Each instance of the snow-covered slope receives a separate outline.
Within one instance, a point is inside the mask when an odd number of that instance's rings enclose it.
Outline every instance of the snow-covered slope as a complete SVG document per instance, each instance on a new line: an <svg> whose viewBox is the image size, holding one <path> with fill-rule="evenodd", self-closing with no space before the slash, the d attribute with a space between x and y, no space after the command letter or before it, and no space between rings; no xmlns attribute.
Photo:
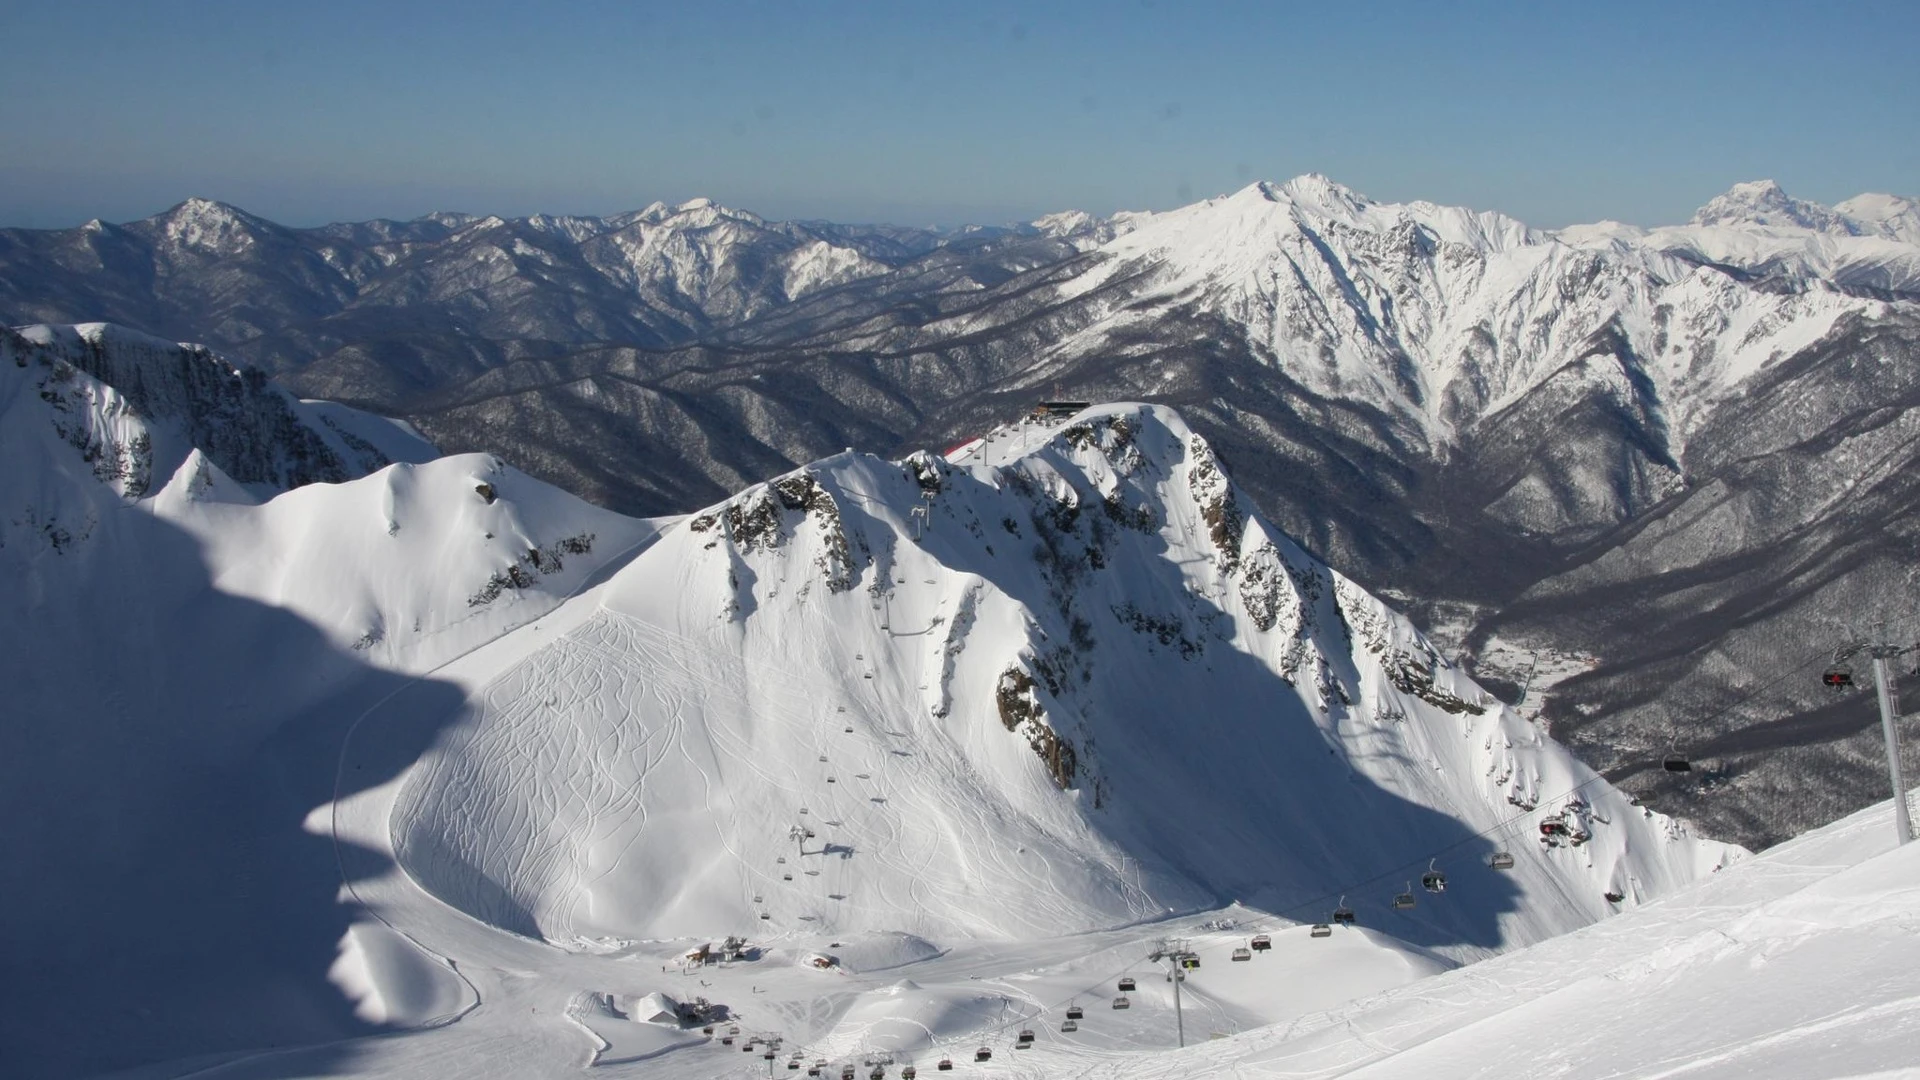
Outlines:
<svg viewBox="0 0 1920 1080"><path fill-rule="evenodd" d="M108 1067L270 1043L324 1041L372 1031L379 1022L424 1022L463 1006L445 971L335 901L342 876L336 852L299 826L309 808L377 777L338 769L337 742L360 711L407 688L406 703L432 716L458 702L411 676L551 610L599 568L654 533L655 525L603 512L479 455L444 459L403 425L326 403L305 402L206 351L99 325L0 330L0 681L0 813L15 824L0 839L8 917L0 931L0 983L14 989L0 1013L0 1072L10 1076L85 1075ZM338 964L343 983L381 982L380 994L347 999L326 976ZM72 1007L104 993L138 1004L121 1011Z"/></svg>
<svg viewBox="0 0 1920 1080"><path fill-rule="evenodd" d="M1091 409L1063 427L1029 423L1002 430L959 467L925 454L898 464L851 453L823 460L692 517L621 571L597 614L486 682L466 715L407 777L390 825L398 861L429 891L480 920L566 944L756 932L799 945L860 932L903 931L932 940L1045 938L1238 901L1303 922L1325 919L1343 891L1363 918L1446 954L1471 957L1562 932L1696 879L1737 853L1634 806L1438 656L1405 621L1267 526L1177 414L1145 405ZM1386 903L1433 855L1449 864L1457 890L1409 915L1389 915ZM1517 853L1512 873L1485 867L1498 848ZM1566 830L1543 840L1542 821Z"/></svg>
<svg viewBox="0 0 1920 1080"><path fill-rule="evenodd" d="M1913 920L1920 911L1920 845L1892 848L1891 803L1883 803L1778 847L1648 907L1549 942L1298 1021L1178 1053L1136 1057L1123 1063L1049 1061L1050 1076L1143 1078L1262 1077L1456 1078L1549 1075L1575 1080L1627 1076L1765 1080L1913 1077L1920 1057L1920 1006L1912 973L1920 956Z"/></svg>

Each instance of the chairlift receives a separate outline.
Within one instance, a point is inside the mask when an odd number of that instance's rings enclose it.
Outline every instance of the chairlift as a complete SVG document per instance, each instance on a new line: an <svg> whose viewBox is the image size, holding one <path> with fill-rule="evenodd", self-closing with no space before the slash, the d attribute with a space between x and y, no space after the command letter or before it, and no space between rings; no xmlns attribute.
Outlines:
<svg viewBox="0 0 1920 1080"><path fill-rule="evenodd" d="M1550 837L1567 835L1569 831L1564 821L1557 818L1549 818L1540 823L1539 830L1543 837Z"/></svg>
<svg viewBox="0 0 1920 1080"><path fill-rule="evenodd" d="M1427 891L1435 894L1444 893L1446 886L1446 875L1435 866L1436 860L1430 859L1429 869L1422 877L1423 888Z"/></svg>
<svg viewBox="0 0 1920 1080"><path fill-rule="evenodd" d="M1269 935L1262 934L1254 937L1251 942L1251 947L1254 951L1259 952L1267 951L1271 949L1271 939Z"/></svg>
<svg viewBox="0 0 1920 1080"><path fill-rule="evenodd" d="M820 763L824 763L828 762L828 756L823 754L817 756Z"/></svg>
<svg viewBox="0 0 1920 1080"><path fill-rule="evenodd" d="M1069 1020L1078 1020L1084 1018L1084 1011L1079 1005L1070 1005L1066 1012L1066 1018Z"/></svg>
<svg viewBox="0 0 1920 1080"><path fill-rule="evenodd" d="M1240 947L1233 950L1231 956L1231 961L1238 962L1250 961L1252 958L1252 953L1250 949L1245 947Z"/></svg>
<svg viewBox="0 0 1920 1080"><path fill-rule="evenodd" d="M843 1067L841 1074L841 1080L855 1080L855 1069L853 1065L849 1064Z"/></svg>
<svg viewBox="0 0 1920 1080"><path fill-rule="evenodd" d="M1850 688L1854 685L1854 681L1851 667L1843 662L1839 662L1827 669L1822 677L1822 682L1827 686L1835 690L1842 690Z"/></svg>
<svg viewBox="0 0 1920 1080"><path fill-rule="evenodd" d="M949 1058L942 1058L936 1066L937 1071L952 1071L953 1067L953 1061Z"/></svg>
<svg viewBox="0 0 1920 1080"><path fill-rule="evenodd" d="M1344 894L1332 914L1331 921L1336 924L1347 925L1352 925L1356 923L1356 915L1353 909L1345 905Z"/></svg>
<svg viewBox="0 0 1920 1080"><path fill-rule="evenodd" d="M826 777L826 783L832 784L837 782L835 777L831 775Z"/></svg>
<svg viewBox="0 0 1920 1080"><path fill-rule="evenodd" d="M983 1045L975 1051L975 1062L982 1062L990 1060L992 1056L991 1048Z"/></svg>
<svg viewBox="0 0 1920 1080"><path fill-rule="evenodd" d="M1685 755L1676 752L1667 754L1663 759L1663 769L1668 772L1683 773L1692 771L1692 766L1689 760Z"/></svg>
<svg viewBox="0 0 1920 1080"><path fill-rule="evenodd" d="M1132 977L1124 977L1119 980L1118 989L1122 992L1133 992L1136 988L1136 980Z"/></svg>
<svg viewBox="0 0 1920 1080"><path fill-rule="evenodd" d="M843 733L853 733L854 729L850 724L843 729Z"/></svg>
<svg viewBox="0 0 1920 1080"><path fill-rule="evenodd" d="M788 872L782 874L782 880L786 882L791 882L793 879L792 873Z"/></svg>
<svg viewBox="0 0 1920 1080"><path fill-rule="evenodd" d="M1196 954L1190 953L1184 953L1178 958L1179 968L1186 970L1195 970L1201 968L1201 963L1200 959Z"/></svg>
<svg viewBox="0 0 1920 1080"><path fill-rule="evenodd" d="M917 1073L915 1066L911 1065L906 1065L901 1072L901 1080L915 1080Z"/></svg>
<svg viewBox="0 0 1920 1080"><path fill-rule="evenodd" d="M1063 1022L1060 1030L1064 1033L1071 1033L1077 1031L1079 1027L1078 1021L1072 1019L1068 1019Z"/></svg>
<svg viewBox="0 0 1920 1080"><path fill-rule="evenodd" d="M788 1061L787 1069L790 1071L798 1071L801 1067L801 1062L797 1059ZM810 1073L811 1076L816 1074Z"/></svg>
<svg viewBox="0 0 1920 1080"><path fill-rule="evenodd" d="M1020 1043L1031 1043L1035 1037L1035 1032L1031 1029L1024 1029L1019 1033L1017 1041Z"/></svg>
<svg viewBox="0 0 1920 1080"><path fill-rule="evenodd" d="M1489 860L1489 865L1492 869L1501 870L1512 870L1515 864L1513 856L1507 851L1501 850L1493 853Z"/></svg>
<svg viewBox="0 0 1920 1080"><path fill-rule="evenodd" d="M1332 928L1330 924L1324 923L1316 923L1311 927L1310 934L1311 938L1321 938L1330 937L1332 933Z"/></svg>
<svg viewBox="0 0 1920 1080"><path fill-rule="evenodd" d="M1411 891L1411 885L1408 881L1406 890L1396 895L1391 903L1394 910L1406 910L1414 908L1416 904L1415 898Z"/></svg>
<svg viewBox="0 0 1920 1080"><path fill-rule="evenodd" d="M1126 1010L1130 1008L1130 999L1124 996L1119 996L1114 999L1111 1007L1115 1010Z"/></svg>
<svg viewBox="0 0 1920 1080"><path fill-rule="evenodd" d="M869 1080L884 1080L885 1074L884 1065L876 1064L869 1074Z"/></svg>

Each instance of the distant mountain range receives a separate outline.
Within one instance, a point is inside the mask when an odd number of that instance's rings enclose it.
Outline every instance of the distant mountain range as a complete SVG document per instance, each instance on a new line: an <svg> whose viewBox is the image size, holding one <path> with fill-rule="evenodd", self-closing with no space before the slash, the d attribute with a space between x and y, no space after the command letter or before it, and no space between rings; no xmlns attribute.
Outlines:
<svg viewBox="0 0 1920 1080"><path fill-rule="evenodd" d="M981 434L1044 396L1171 403L1216 448L1267 516L1321 558L1414 611L1434 634L1619 781L1727 838L1764 845L1877 795L1871 704L1817 696L1821 651L1859 634L1912 634L1914 409L1920 377L1920 213L1912 199L1867 195L1822 208L1765 183L1737 185L1682 226L1649 230L1610 223L1545 232L1493 212L1375 201L1317 175L1154 214L1057 214L1022 226L952 231L772 222L701 200L605 218L433 217L291 230L204 199L129 225L0 232L0 318L16 323L105 319L208 345L257 365L299 392L407 419L444 451L486 450L599 504L634 515L688 511L846 445L891 455ZM1648 762L1677 742L1701 757L1703 771L1680 779L1647 772Z"/></svg>

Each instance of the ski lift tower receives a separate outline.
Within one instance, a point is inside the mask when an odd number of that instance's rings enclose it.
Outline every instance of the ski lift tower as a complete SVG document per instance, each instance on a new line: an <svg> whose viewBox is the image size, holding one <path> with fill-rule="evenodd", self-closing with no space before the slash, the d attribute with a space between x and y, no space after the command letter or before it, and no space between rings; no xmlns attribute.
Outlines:
<svg viewBox="0 0 1920 1080"><path fill-rule="evenodd" d="M1166 961L1169 966L1169 980L1173 983L1178 1045L1184 1049L1184 1022L1181 995L1181 986L1190 967L1198 967L1198 957L1188 948L1185 939L1164 939L1148 958L1154 962Z"/></svg>
<svg viewBox="0 0 1920 1080"><path fill-rule="evenodd" d="M1871 658L1882 723L1890 780L1892 786L1897 844L1904 845L1912 841L1912 829L1901 768L1900 749L1892 691L1892 660L1920 649L1920 645L1903 646L1885 643L1857 642L1836 650L1832 664L1823 675L1822 683L1836 690L1846 690L1854 685L1849 661L1858 655Z"/></svg>

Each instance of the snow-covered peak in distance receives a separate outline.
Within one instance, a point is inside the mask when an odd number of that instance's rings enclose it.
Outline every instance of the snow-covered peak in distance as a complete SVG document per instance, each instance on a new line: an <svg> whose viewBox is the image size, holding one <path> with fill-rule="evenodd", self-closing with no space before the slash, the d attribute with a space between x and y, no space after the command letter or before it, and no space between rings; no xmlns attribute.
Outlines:
<svg viewBox="0 0 1920 1080"><path fill-rule="evenodd" d="M253 245L262 233L281 231L279 226L226 203L199 197L192 197L148 221L158 226L159 235L178 246L218 256L235 254Z"/></svg>
<svg viewBox="0 0 1920 1080"><path fill-rule="evenodd" d="M1906 243L1920 245L1920 203L1916 199L1888 194L1866 193L1843 201L1835 205L1835 211L1868 231Z"/></svg>
<svg viewBox="0 0 1920 1080"><path fill-rule="evenodd" d="M1698 209L1690 224L1702 226L1718 225L1791 227L1845 235L1861 235L1858 226L1843 215L1823 205L1789 196L1775 181L1768 179L1737 184Z"/></svg>
<svg viewBox="0 0 1920 1080"><path fill-rule="evenodd" d="M1920 295L1920 207L1912 199L1886 194L1862 194L1831 208L1789 195L1773 180L1739 183L1701 208L1688 225L1642 228L1611 222L1567 227L1552 234L1560 241L1584 248L1636 249L1675 256L1691 263L1722 267L1798 290L1822 282L1875 295Z"/></svg>
<svg viewBox="0 0 1920 1080"><path fill-rule="evenodd" d="M1008 425L958 465L925 453L895 463L851 452L821 460L692 516L618 573L598 610L476 685L466 716L407 778L390 820L398 861L433 894L484 921L561 943L717 935L747 925L792 948L822 947L828 935L899 930L934 940L1043 938L1240 900L1298 921L1324 920L1341 890L1367 921L1386 922L1389 898L1443 853L1462 887L1393 932L1460 958L1569 929L1688 882L1739 854L1636 807L1442 657L1405 620L1267 525L1226 475L1208 444L1167 408L1112 404L1065 422ZM1512 873L1484 866L1502 846L1520 859Z"/></svg>

